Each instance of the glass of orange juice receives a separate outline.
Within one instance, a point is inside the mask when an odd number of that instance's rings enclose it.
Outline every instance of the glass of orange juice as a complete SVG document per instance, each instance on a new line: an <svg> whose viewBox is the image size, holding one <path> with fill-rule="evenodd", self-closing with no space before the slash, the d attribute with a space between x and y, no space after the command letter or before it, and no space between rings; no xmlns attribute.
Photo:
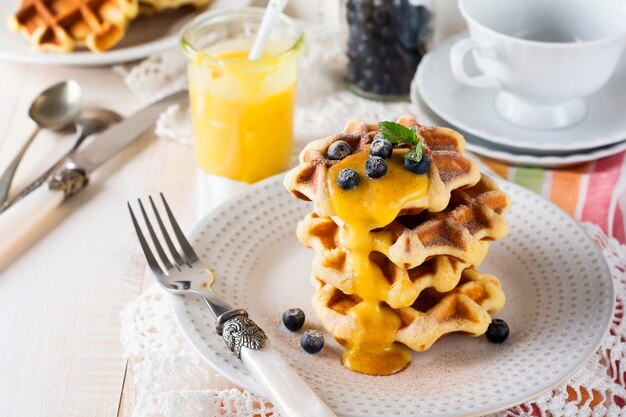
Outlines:
<svg viewBox="0 0 626 417"><path fill-rule="evenodd" d="M274 26L260 58L251 62L247 57L262 20L264 9L245 8L237 10L202 14L189 23L182 31L182 49L188 60L189 93L195 140L196 160L205 172L226 177L243 182L252 183L285 170L291 158L293 139L293 124L298 56L303 44L302 30L288 17L281 15Z"/></svg>

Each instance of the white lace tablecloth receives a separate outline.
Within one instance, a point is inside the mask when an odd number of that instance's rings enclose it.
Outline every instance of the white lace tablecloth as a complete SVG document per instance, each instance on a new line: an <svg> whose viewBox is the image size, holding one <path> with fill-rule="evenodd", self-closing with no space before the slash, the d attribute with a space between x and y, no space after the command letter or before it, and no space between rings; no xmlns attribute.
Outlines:
<svg viewBox="0 0 626 417"><path fill-rule="evenodd" d="M133 417L244 417L277 415L265 400L230 384L195 353L178 328L166 296L157 286L153 286L125 309L121 316L124 352L133 362L133 379L138 397ZM626 295L626 248L607 236L595 225L588 223L585 227L606 257L613 275L617 297L617 306L612 326L601 347L588 364L565 384L532 401L496 415L500 417L524 416L533 417L555 416L614 417L624 415L623 400L626 396L624 371L620 367L625 353L626 325L623 320L623 300ZM345 121L358 117L367 120L389 120L415 111L409 103L382 103L362 99L346 91L341 76L345 63L345 55L337 34L316 25L306 30L307 48L301 60L298 89L295 129L296 140L301 143L341 130ZM138 96L151 100L186 87L185 62L179 51L175 50L149 58L136 66L115 68L124 78L129 88ZM191 124L188 109L183 106L176 106L163 113L157 124L157 134L191 145Z"/></svg>
<svg viewBox="0 0 626 417"><path fill-rule="evenodd" d="M230 383L201 358L186 341L175 320L168 297L158 286L154 285L125 308L121 316L122 324L122 338L125 354L134 360L133 379L138 395L133 417L247 417L272 415L273 409L264 399L238 388ZM613 239L609 239L597 226L587 223L585 228L602 250L610 266L617 295L617 306L609 334L604 340L601 347L584 368L565 384L531 402L494 415L500 417L547 417L551 412L553 416L612 417L624 416L621 405L615 398L626 398L624 372L619 365L624 361L626 330L626 323L623 319L623 301L626 295L626 247L620 245Z"/></svg>

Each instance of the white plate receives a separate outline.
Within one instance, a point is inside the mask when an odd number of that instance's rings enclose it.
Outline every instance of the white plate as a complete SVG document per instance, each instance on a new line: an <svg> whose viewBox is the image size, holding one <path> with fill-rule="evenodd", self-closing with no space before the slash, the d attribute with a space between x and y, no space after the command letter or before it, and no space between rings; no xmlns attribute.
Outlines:
<svg viewBox="0 0 626 417"><path fill-rule="evenodd" d="M496 113L493 103L498 90L466 87L458 83L452 74L449 63L449 52L453 44L467 35L461 35L446 40L425 56L418 67L416 78L419 92L426 104L443 119L467 132L486 140L503 145L523 149L554 151L573 151L596 148L626 141L626 72L620 69L603 89L587 98L588 113L584 120L574 126L557 130L533 130L521 128L508 123Z"/></svg>
<svg viewBox="0 0 626 417"><path fill-rule="evenodd" d="M414 79L411 89L411 100L421 118L422 122L433 125L450 127L460 132L467 141L467 149L477 154L510 164L551 168L562 168L600 159L622 152L626 150L626 140L615 144L595 149L571 153L558 154L548 151L526 149L522 150L508 147L487 141L462 130L439 117L425 104L420 96Z"/></svg>
<svg viewBox="0 0 626 417"><path fill-rule="evenodd" d="M179 32L186 22L199 13L191 8L185 8L170 12L160 13L131 22L123 40L108 52L94 53L85 49L69 53L57 53L36 51L30 46L30 41L21 34L17 34L10 31L6 24L8 17L14 13L19 2L15 0L2 0L0 4L0 59L22 63L52 65L92 66L109 65L141 59L147 56L177 46L179 39Z"/></svg>
<svg viewBox="0 0 626 417"><path fill-rule="evenodd" d="M306 328L321 328L310 307L312 288L309 279L312 251L303 247L295 236L296 223L311 210L311 204L295 200L284 188L280 175L257 184L215 209L199 223L192 234L193 245L217 275L216 290L234 305L247 308L251 315L266 332L274 345L340 416L467 416L488 413L525 401L564 381L583 365L595 351L608 328L612 312L614 295L609 271L601 254L576 221L548 201L516 185L502 182L503 189L511 196L513 206L508 218L512 230L507 238L493 244L489 255L480 270L494 274L500 278L508 300L499 316L509 323L513 333L503 345L490 344L485 337L447 336L426 352L414 354L410 365L400 373L384 377L372 377L349 371L340 364L343 349L325 332L326 346L318 355L310 355L300 350L299 341L302 330L292 334L281 325L281 312L290 307L302 307L307 315ZM175 315L186 337L203 357L231 380L251 391L263 395L261 390L215 332L213 317L196 297L172 297Z"/></svg>

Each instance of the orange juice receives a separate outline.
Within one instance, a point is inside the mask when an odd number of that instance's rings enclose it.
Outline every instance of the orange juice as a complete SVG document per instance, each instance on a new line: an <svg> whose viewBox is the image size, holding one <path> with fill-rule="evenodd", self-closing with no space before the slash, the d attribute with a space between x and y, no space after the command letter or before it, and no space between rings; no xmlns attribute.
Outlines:
<svg viewBox="0 0 626 417"><path fill-rule="evenodd" d="M267 43L262 58L251 62L246 57L253 41L241 39L221 41L199 52L188 66L190 101L193 121L197 161L204 171L237 180L252 183L280 172L287 168L292 153L295 88L297 72L297 60L294 54L280 54L290 46L277 41Z"/></svg>

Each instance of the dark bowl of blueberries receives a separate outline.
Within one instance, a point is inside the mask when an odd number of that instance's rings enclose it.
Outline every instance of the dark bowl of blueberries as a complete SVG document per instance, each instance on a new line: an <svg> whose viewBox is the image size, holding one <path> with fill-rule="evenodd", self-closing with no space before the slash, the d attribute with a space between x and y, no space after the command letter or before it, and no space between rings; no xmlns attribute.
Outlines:
<svg viewBox="0 0 626 417"><path fill-rule="evenodd" d="M359 95L376 100L406 100L409 94L411 81L422 58L426 54L431 32L431 12L425 5L412 5L410 0L347 0L346 17L348 28L348 61L346 80L349 88Z"/></svg>

